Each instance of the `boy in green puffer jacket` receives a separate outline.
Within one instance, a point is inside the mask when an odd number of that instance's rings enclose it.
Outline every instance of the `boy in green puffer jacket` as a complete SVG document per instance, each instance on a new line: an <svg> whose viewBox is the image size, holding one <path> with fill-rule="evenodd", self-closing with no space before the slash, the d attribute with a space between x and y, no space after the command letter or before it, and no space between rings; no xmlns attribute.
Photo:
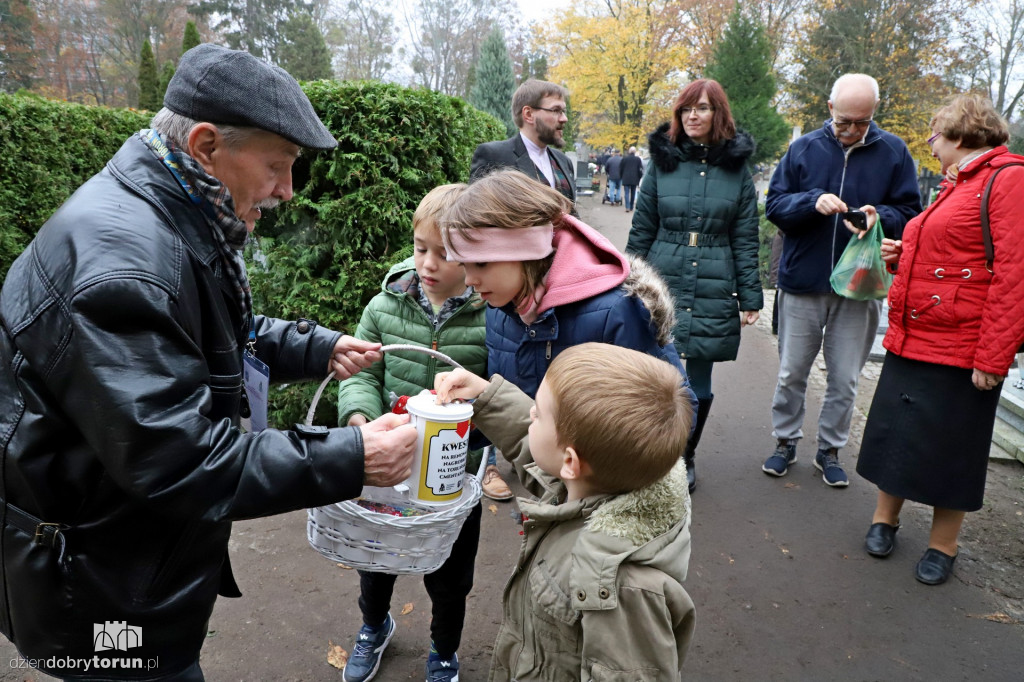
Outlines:
<svg viewBox="0 0 1024 682"><path fill-rule="evenodd" d="M471 287L466 286L462 264L447 261L437 219L466 188L464 183L438 186L424 197L413 216L415 256L391 268L380 291L366 306L355 334L357 338L387 344L411 344L440 350L474 374L486 377L485 304ZM467 597L471 589L480 528L481 507L478 503L465 522L449 557L437 571L424 575L424 585L432 601L431 644L427 665L427 679L433 682L458 681L458 663L456 652L462 635ZM383 359L341 383L339 391L339 425L361 425L391 410L391 396L412 395L433 387L435 374L451 368L424 353L395 351L384 354ZM359 571L361 594L359 600L363 623L342 676L345 682L363 682L376 676L382 655L396 629L389 611L396 575ZM479 466L481 451L470 452L467 470L475 472Z"/></svg>

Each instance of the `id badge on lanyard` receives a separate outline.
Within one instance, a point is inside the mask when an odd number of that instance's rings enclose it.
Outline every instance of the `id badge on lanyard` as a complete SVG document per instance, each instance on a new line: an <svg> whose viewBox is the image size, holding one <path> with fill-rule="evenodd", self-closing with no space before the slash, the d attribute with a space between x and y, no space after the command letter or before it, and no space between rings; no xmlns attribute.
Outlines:
<svg viewBox="0 0 1024 682"><path fill-rule="evenodd" d="M243 380L250 411L251 432L259 432L267 428L267 413L269 382L269 367L255 356L255 335L254 322L250 330L249 341L243 355Z"/></svg>

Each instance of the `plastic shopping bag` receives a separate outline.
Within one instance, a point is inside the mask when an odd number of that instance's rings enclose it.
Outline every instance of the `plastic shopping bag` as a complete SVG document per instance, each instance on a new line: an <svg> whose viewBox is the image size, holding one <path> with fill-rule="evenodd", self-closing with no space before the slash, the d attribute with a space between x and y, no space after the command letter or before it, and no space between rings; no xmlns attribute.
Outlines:
<svg viewBox="0 0 1024 682"><path fill-rule="evenodd" d="M885 298L893 279L881 257L882 231L880 221L876 219L875 224L862 239L858 239L856 234L852 235L850 241L836 264L830 277L830 282L834 292L841 296L856 300L872 300Z"/></svg>

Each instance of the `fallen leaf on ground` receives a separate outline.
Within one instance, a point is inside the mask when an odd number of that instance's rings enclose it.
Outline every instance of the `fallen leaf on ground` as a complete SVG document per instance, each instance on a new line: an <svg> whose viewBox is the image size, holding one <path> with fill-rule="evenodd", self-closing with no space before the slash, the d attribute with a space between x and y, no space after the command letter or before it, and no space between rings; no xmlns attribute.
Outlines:
<svg viewBox="0 0 1024 682"><path fill-rule="evenodd" d="M414 603L406 603L402 608L400 615L406 615L410 613L414 610Z"/></svg>
<svg viewBox="0 0 1024 682"><path fill-rule="evenodd" d="M348 661L349 653L339 645L335 645L329 639L329 645L327 657L327 662L334 667L339 669L343 669Z"/></svg>
<svg viewBox="0 0 1024 682"><path fill-rule="evenodd" d="M352 567L344 564L342 563L337 563L336 566L345 570L352 570Z"/></svg>
<svg viewBox="0 0 1024 682"><path fill-rule="evenodd" d="M1005 624L1015 624L1019 621L1002 612L996 612L989 614L983 614L979 615L975 614L969 614L969 617L976 618L982 618L994 622Z"/></svg>
<svg viewBox="0 0 1024 682"><path fill-rule="evenodd" d="M493 504L489 505L488 509L492 514L496 515L497 511L497 506Z"/></svg>
<svg viewBox="0 0 1024 682"><path fill-rule="evenodd" d="M783 486L786 488L794 489L798 489L801 487L797 484L791 483L787 483Z"/></svg>

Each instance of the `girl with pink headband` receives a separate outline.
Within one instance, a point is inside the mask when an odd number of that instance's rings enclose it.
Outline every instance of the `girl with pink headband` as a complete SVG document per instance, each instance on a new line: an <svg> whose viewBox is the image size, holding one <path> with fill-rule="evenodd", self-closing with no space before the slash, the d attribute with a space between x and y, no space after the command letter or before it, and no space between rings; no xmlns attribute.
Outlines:
<svg viewBox="0 0 1024 682"><path fill-rule="evenodd" d="M555 190L513 169L499 171L474 182L441 217L442 234L448 259L464 263L467 285L472 285L487 303L486 324L489 374L500 374L533 398L550 363L564 349L584 342L601 342L631 348L663 359L679 369L682 385L690 386L672 342L674 308L666 286L655 271L643 262L623 255L600 233L569 214L572 204Z"/></svg>

